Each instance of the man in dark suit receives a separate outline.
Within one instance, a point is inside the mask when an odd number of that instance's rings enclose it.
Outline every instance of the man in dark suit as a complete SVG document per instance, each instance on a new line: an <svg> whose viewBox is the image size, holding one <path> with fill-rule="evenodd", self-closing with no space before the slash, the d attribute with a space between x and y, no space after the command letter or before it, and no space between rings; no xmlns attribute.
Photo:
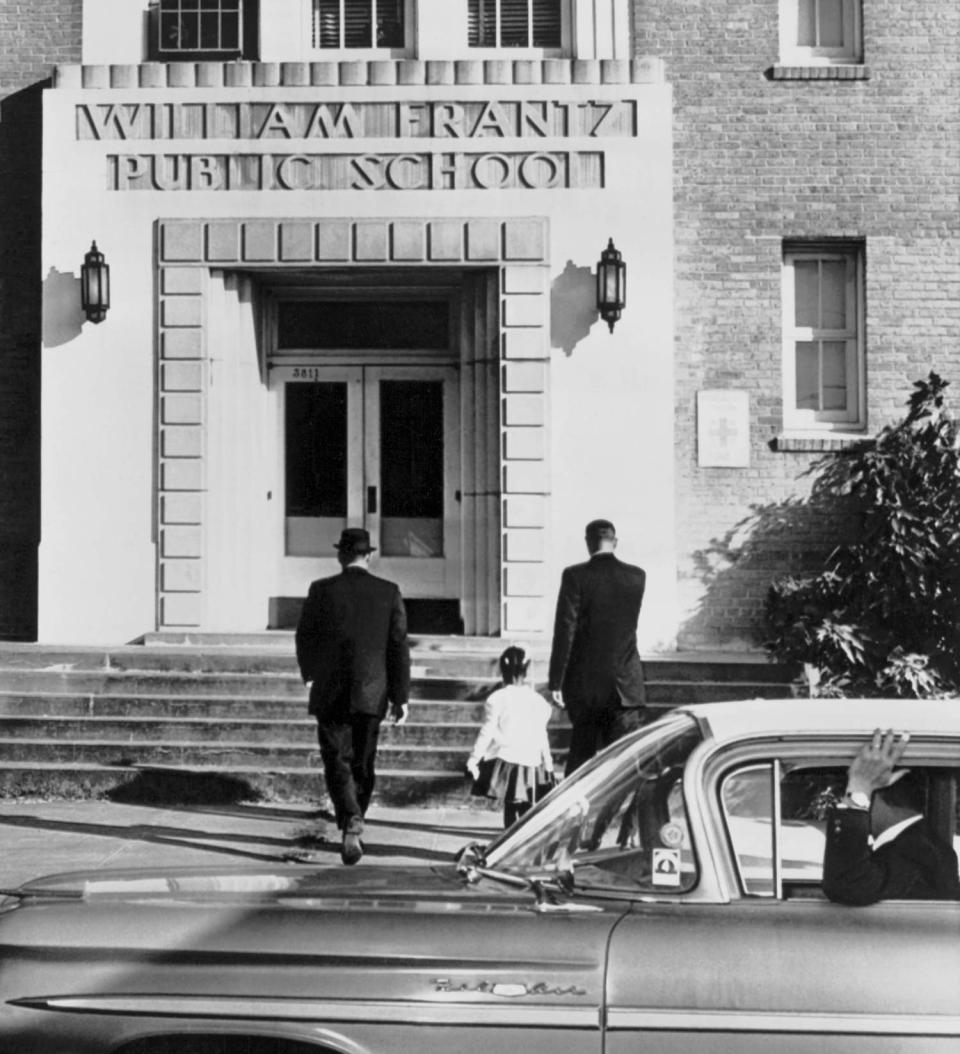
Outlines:
<svg viewBox="0 0 960 1054"><path fill-rule="evenodd" d="M296 652L302 679L310 686L309 712L315 715L326 784L342 836L341 856L345 864L355 864L361 859L363 822L375 785L375 760L380 725L390 704L396 722L404 721L409 692L410 664L404 605L397 585L369 573L370 554L374 551L367 531L360 528L345 528L336 547L342 573L311 583L296 632Z"/></svg>
<svg viewBox="0 0 960 1054"><path fill-rule="evenodd" d="M590 560L564 569L557 603L549 671L549 686L556 704L567 709L573 727L565 772L567 776L606 745L640 726L644 715L645 692L643 671L636 641L636 629L645 588L645 571L619 560L614 553L617 541L614 525L606 520L594 520L586 526L585 539Z"/></svg>
<svg viewBox="0 0 960 1054"><path fill-rule="evenodd" d="M952 846L940 838L923 816L923 785L906 769L894 771L910 737L876 729L871 741L863 746L849 767L846 795L828 820L823 870L823 891L830 900L849 905L865 905L889 898L928 899L960 899L960 881L957 856Z"/></svg>

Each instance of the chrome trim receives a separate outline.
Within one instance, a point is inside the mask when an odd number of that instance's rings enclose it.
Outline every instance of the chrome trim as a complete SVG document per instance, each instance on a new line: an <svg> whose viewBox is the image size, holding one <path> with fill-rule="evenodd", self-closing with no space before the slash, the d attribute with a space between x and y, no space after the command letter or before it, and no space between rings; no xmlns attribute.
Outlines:
<svg viewBox="0 0 960 1054"><path fill-rule="evenodd" d="M597 1007L531 1006L456 1002L438 999L428 1003L396 1000L351 1001L287 998L218 997L165 995L107 996L109 995L23 998L11 1002L18 1006L64 1012L124 1015L286 1020L321 1022L343 1022L531 1027L568 1027L600 1030L600 1015Z"/></svg>
<svg viewBox="0 0 960 1054"><path fill-rule="evenodd" d="M756 1011L734 1011L686 1009L664 1010L640 1008L632 1009L609 1009L607 1016L607 1030L693 1031L786 1033L954 1036L960 1036L960 1015L940 1015L876 1014Z"/></svg>

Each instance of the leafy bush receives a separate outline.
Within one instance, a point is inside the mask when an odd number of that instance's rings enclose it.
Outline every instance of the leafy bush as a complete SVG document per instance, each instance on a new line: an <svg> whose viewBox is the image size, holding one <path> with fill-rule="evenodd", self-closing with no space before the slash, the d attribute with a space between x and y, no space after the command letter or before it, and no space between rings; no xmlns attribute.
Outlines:
<svg viewBox="0 0 960 1054"><path fill-rule="evenodd" d="M932 371L926 380L915 382L905 418L872 438L819 460L810 470L818 474L809 499L838 514L852 515L854 539L833 549L820 573L782 578L772 583L767 600L768 651L779 661L804 664L812 694L926 697L954 692L960 684L960 460L957 424L945 405L948 383Z"/></svg>

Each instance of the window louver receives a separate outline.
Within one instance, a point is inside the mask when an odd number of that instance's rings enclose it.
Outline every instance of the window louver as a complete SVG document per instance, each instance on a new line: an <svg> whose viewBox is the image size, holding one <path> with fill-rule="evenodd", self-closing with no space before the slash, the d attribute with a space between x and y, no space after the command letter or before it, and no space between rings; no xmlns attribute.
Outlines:
<svg viewBox="0 0 960 1054"><path fill-rule="evenodd" d="M533 0L532 6L533 26L533 47L558 48L562 46L562 29L560 3L555 0Z"/></svg>
<svg viewBox="0 0 960 1054"><path fill-rule="evenodd" d="M404 0L313 0L313 48L345 48L404 47Z"/></svg>
<svg viewBox="0 0 960 1054"><path fill-rule="evenodd" d="M562 25L561 0L470 0L468 7L468 44L472 47L519 47L558 48L562 46Z"/></svg>

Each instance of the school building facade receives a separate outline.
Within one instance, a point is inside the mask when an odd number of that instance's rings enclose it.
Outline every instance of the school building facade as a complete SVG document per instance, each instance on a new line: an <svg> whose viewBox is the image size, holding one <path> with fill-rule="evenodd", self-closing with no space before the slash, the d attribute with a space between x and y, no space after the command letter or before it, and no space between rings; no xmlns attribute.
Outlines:
<svg viewBox="0 0 960 1054"><path fill-rule="evenodd" d="M378 548L375 570L401 583L415 630L519 638L549 632L560 568L583 557L582 525L600 515L618 524L621 555L649 571L639 642L644 650L755 647L764 593L773 575L803 566L829 542L830 527L792 512L813 458L878 428L898 413L912 381L934 367L948 379L959 358L958 100L960 17L946 2L915 11L871 0L775 0L734 6L609 0L85 0L29 9L2 0L0 26L24 41L4 73L0 157L8 206L3 211L0 470L8 485L0 503L0 635L51 642L121 642L156 631L243 633L290 626L309 580L336 569L333 544L344 525L367 526ZM620 263L629 275L625 293L614 288Z"/></svg>

